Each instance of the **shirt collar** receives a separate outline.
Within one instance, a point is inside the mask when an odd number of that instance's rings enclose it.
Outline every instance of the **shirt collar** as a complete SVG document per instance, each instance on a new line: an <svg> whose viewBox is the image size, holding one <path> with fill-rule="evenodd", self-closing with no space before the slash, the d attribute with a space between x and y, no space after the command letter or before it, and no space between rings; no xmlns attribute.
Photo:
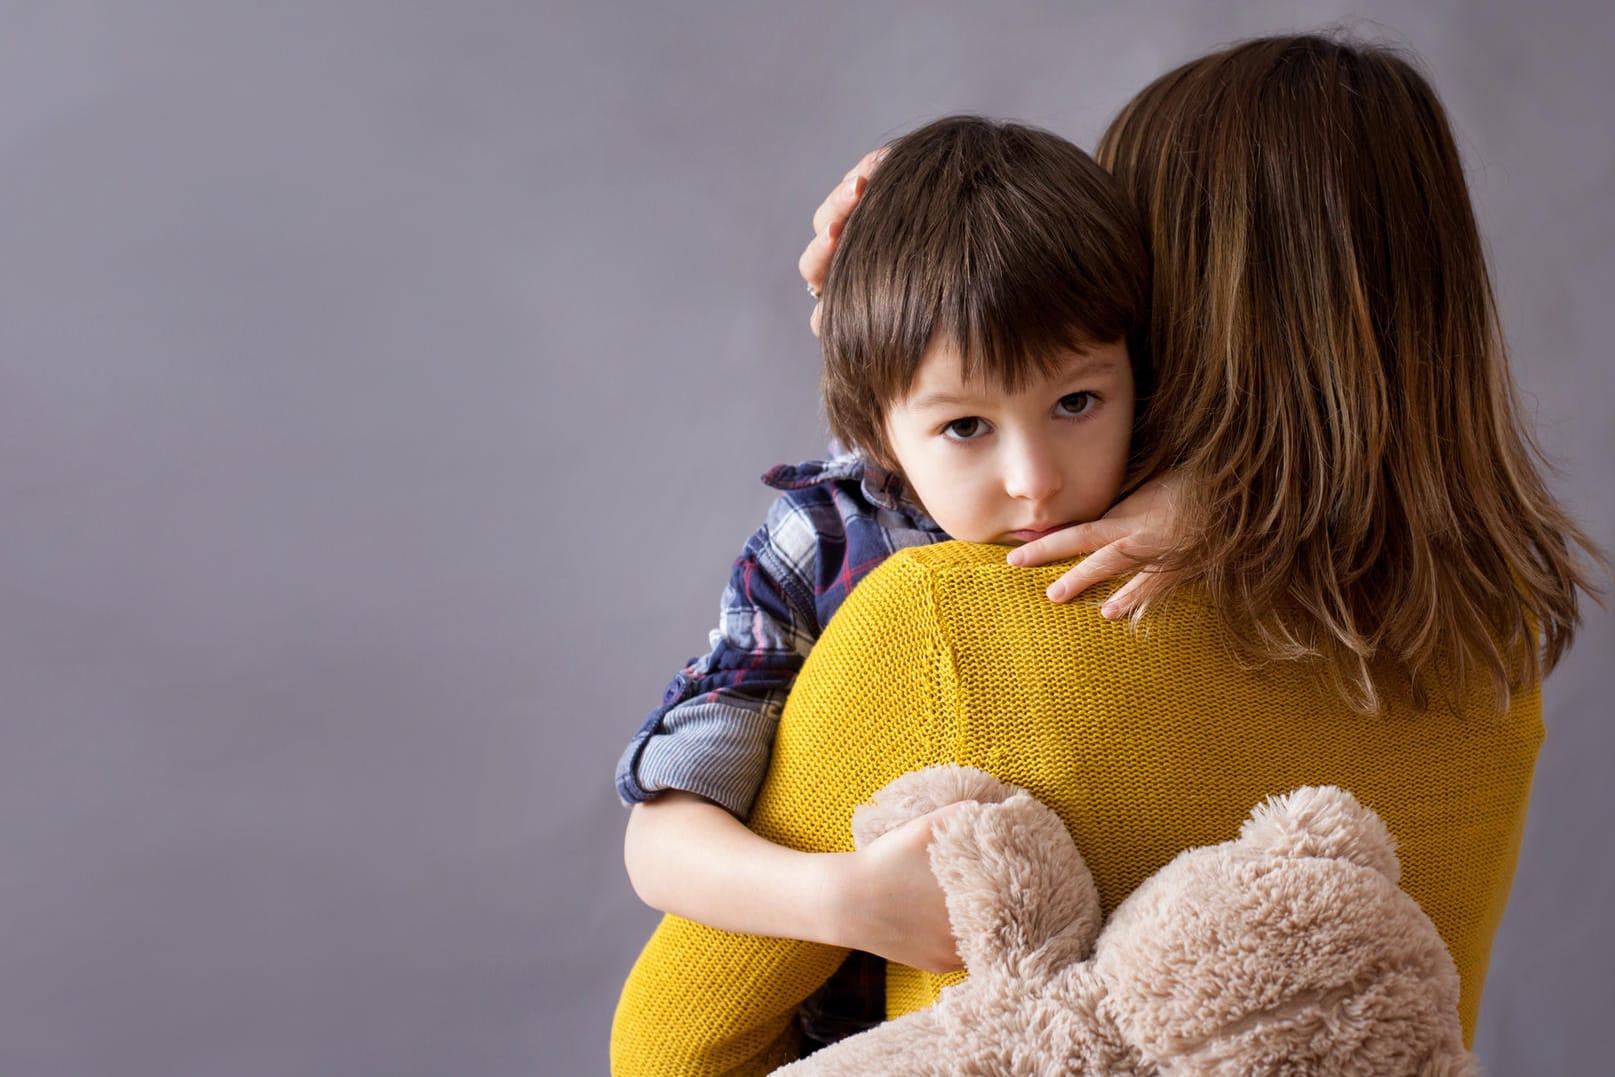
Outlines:
<svg viewBox="0 0 1615 1077"><path fill-rule="evenodd" d="M829 459L793 465L779 465L763 475L763 482L777 489L795 489L831 481L857 481L866 500L879 508L909 516L921 527L936 529L936 524L909 493L907 484L900 473L883 467L859 452L846 450L836 442L831 442Z"/></svg>
<svg viewBox="0 0 1615 1077"><path fill-rule="evenodd" d="M924 513L910 495L906 481L899 473L885 468L874 461L858 456L862 465L860 481L865 496L874 504L882 508L911 515L929 521L929 517Z"/></svg>

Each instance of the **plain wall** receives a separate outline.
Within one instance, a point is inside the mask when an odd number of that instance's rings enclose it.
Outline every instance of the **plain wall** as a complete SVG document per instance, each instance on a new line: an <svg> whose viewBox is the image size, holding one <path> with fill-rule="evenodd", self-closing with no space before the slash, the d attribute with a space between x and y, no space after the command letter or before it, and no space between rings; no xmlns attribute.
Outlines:
<svg viewBox="0 0 1615 1077"><path fill-rule="evenodd" d="M612 769L619 751L683 659L703 649L728 564L769 503L759 472L822 451L814 343L795 263L814 205L861 152L923 120L960 109L1023 118L1091 144L1120 104L1167 66L1242 36L1342 22L1405 41L1423 56L1456 121L1491 254L1518 379L1563 497L1599 542L1615 549L1615 390L1606 325L1615 282L1613 7L1600 3L883 3L301 2L92 2L4 4L0 80L0 1073L43 1077L590 1074L604 1072L609 1018L622 977L654 921L624 880ZM1615 1002L1610 693L1615 621L1593 607L1575 651L1546 687L1547 736L1512 903L1497 940L1478 1045L1492 1075L1597 1072Z"/></svg>

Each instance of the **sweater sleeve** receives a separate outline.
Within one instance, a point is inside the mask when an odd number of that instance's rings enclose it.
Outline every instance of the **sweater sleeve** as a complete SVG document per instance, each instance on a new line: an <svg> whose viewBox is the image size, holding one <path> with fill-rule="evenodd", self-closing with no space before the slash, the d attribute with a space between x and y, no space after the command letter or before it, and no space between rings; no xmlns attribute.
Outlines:
<svg viewBox="0 0 1615 1077"><path fill-rule="evenodd" d="M950 759L952 713L946 697L949 657L940 646L926 573L900 554L863 580L835 617L802 670L779 725L773 760L749 824L772 841L807 852L851 851L851 810L901 773ZM803 942L736 935L667 916L631 971L616 1012L612 1037L612 1072L619 1077L766 1073L796 1056L795 1009L839 967L846 950Z"/></svg>

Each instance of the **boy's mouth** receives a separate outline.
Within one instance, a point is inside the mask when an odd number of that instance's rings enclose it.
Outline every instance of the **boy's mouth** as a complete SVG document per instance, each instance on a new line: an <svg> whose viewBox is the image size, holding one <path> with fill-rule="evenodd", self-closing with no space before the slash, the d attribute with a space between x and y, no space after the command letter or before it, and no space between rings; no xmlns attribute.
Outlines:
<svg viewBox="0 0 1615 1077"><path fill-rule="evenodd" d="M1017 530L1008 533L1007 537L1023 544L1031 542L1058 531L1074 526L1075 522L1053 525L1046 528L1034 528Z"/></svg>

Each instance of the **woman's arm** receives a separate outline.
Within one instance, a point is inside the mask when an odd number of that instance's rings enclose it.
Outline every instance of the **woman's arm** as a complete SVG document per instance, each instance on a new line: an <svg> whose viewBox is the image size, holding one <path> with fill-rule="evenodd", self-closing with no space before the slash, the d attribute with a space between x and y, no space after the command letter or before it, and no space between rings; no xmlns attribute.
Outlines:
<svg viewBox="0 0 1615 1077"><path fill-rule="evenodd" d="M930 872L928 850L932 828L953 806L901 826L858 853L801 853L761 838L724 809L692 794L674 791L633 809L625 838L625 864L637 894L653 908L726 931L779 938L790 938L870 952L900 963L939 973L961 968L940 887Z"/></svg>

